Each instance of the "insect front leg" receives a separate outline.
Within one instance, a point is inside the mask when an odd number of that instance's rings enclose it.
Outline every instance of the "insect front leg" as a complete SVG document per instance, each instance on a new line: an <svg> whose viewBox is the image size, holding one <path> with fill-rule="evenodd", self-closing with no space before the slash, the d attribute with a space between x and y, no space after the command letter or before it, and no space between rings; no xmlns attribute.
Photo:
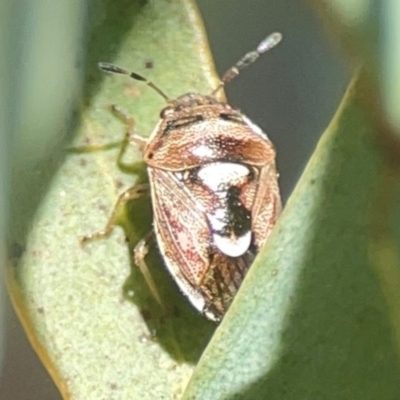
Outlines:
<svg viewBox="0 0 400 400"><path fill-rule="evenodd" d="M128 189L119 196L111 215L104 229L95 233L82 237L80 241L82 245L89 241L96 240L108 237L112 232L115 226L122 209L126 203L126 202L140 197L148 193L149 193L149 184L140 184L135 186Z"/></svg>
<svg viewBox="0 0 400 400"><path fill-rule="evenodd" d="M119 166L126 148L129 143L135 144L142 152L147 143L147 139L146 139L139 135L135 131L135 122L134 118L128 115L123 109L116 105L112 105L111 108L112 113L126 125L126 131L124 141L121 147L117 162Z"/></svg>
<svg viewBox="0 0 400 400"><path fill-rule="evenodd" d="M133 251L134 255L134 263L138 266L146 281L152 294L159 304L164 308L163 302L162 302L158 291L155 283L151 275L147 265L145 261L145 258L149 251L150 246L154 243L154 231L152 230L143 238L138 242Z"/></svg>

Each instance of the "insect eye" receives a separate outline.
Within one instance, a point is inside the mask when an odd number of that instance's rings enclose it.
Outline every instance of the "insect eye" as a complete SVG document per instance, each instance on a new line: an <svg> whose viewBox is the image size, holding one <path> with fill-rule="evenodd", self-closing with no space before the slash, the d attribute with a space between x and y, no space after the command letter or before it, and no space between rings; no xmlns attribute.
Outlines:
<svg viewBox="0 0 400 400"><path fill-rule="evenodd" d="M160 118L163 119L166 117L169 112L171 112L172 108L173 107L168 106L164 108L163 108L160 113Z"/></svg>

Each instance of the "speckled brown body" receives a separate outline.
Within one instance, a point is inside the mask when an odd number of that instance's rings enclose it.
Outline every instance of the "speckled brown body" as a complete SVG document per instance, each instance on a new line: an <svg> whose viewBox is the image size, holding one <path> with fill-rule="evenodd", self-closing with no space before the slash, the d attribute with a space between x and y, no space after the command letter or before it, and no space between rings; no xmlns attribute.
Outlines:
<svg viewBox="0 0 400 400"><path fill-rule="evenodd" d="M187 93L172 101L158 86L140 75L108 63L100 63L99 68L106 72L126 75L135 80L144 82L166 100L168 105L160 112L160 121L147 141L133 132L134 120L122 115L128 126L128 138L143 149L144 159L147 163L154 216L154 229L159 247L167 267L180 288L196 309L210 319L219 321L228 308L255 256L268 237L281 210L281 205L275 165L275 149L263 131L238 111L217 99L216 93L262 54L275 47L282 40L282 34L274 32L259 43L256 49L246 54L224 74L219 84L210 95ZM129 189L120 195L110 219L104 230L86 237L82 241L108 236L112 231L120 208L124 203L141 195L147 185L140 185ZM162 303L144 260L148 246L144 237L136 246L134 252L136 263L142 271L155 298Z"/></svg>
<svg viewBox="0 0 400 400"><path fill-rule="evenodd" d="M275 164L275 150L265 134L238 111L212 97L195 94L187 94L177 99L161 112L161 120L150 137L144 150L144 158L148 168L154 214L154 227L159 247L169 270L181 289L197 309L211 319L219 320L228 308L256 254L268 237L280 212L281 206Z"/></svg>

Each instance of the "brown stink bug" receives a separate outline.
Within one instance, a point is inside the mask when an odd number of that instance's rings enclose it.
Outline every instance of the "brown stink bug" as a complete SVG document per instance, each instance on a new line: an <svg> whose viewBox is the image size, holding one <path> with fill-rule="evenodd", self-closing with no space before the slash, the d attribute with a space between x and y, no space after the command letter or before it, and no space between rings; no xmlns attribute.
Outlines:
<svg viewBox="0 0 400 400"><path fill-rule="evenodd" d="M142 148L144 159L148 167L149 185L140 185L129 189L120 196L113 213L105 229L93 235L85 237L83 241L105 236L112 231L120 206L128 200L138 197L150 187L154 217L154 230L160 251L169 271L180 288L196 309L212 320L219 321L228 308L256 254L266 241L281 210L281 204L276 172L274 147L262 130L237 110L217 99L216 93L245 67L253 62L263 53L277 45L281 39L281 34L273 33L263 40L255 50L246 54L239 62L226 72L220 83L210 95L188 93L172 100L159 88L141 76L107 63L99 63L102 71L127 75L136 80L143 81L158 92L167 101L167 105L161 112L161 118L147 141L133 133L133 120L125 118L130 127L129 140ZM160 302L158 293L144 262L152 232L135 247L135 261L145 275L151 290Z"/></svg>

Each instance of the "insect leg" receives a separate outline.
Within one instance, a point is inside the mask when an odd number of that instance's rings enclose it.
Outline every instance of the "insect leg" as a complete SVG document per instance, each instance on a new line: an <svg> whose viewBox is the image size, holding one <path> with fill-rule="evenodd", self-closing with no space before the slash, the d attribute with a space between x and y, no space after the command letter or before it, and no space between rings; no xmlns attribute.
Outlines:
<svg viewBox="0 0 400 400"><path fill-rule="evenodd" d="M151 275L147 265L145 262L145 258L154 239L154 231L152 230L143 238L138 242L133 251L134 255L134 263L138 266L146 281L152 294L159 304L164 308L158 291L155 283Z"/></svg>
<svg viewBox="0 0 400 400"><path fill-rule="evenodd" d="M149 188L149 184L140 184L135 186L128 189L119 196L111 215L104 229L95 233L79 238L82 245L89 241L101 239L109 236L112 232L115 226L121 211L126 202L134 199L140 197L148 192Z"/></svg>
<svg viewBox="0 0 400 400"><path fill-rule="evenodd" d="M111 110L115 116L119 119L126 125L127 129L125 139L128 143L134 143L142 152L148 140L144 138L136 133L135 132L135 120L124 111L123 109L116 105L112 105Z"/></svg>

